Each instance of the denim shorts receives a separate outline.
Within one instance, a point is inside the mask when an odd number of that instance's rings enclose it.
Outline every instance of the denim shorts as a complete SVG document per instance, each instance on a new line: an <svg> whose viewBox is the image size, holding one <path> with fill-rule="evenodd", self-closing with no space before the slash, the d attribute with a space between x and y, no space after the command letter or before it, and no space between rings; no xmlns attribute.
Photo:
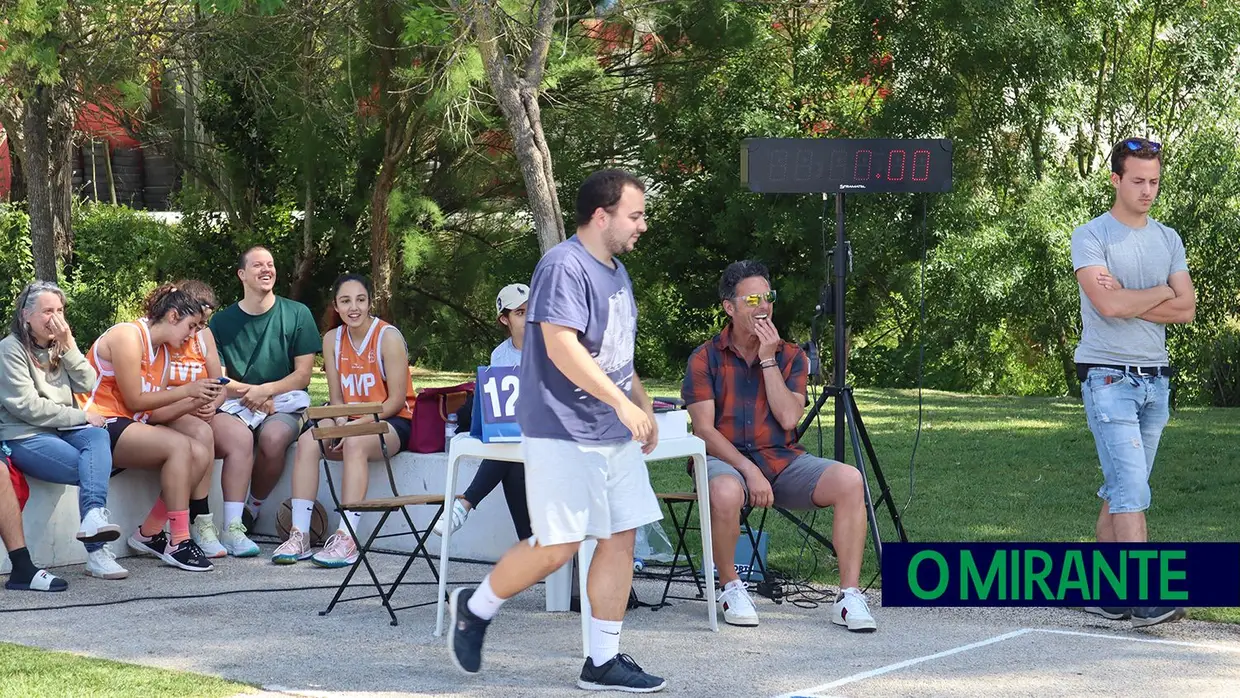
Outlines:
<svg viewBox="0 0 1240 698"><path fill-rule="evenodd" d="M1103 476L1103 484L1096 494L1108 503L1111 514L1142 512L1149 508L1151 500L1149 479L1162 432L1169 419L1169 378L1165 376L1143 376L1105 368L1091 368L1082 387L1083 401L1089 427L1094 437Z"/></svg>

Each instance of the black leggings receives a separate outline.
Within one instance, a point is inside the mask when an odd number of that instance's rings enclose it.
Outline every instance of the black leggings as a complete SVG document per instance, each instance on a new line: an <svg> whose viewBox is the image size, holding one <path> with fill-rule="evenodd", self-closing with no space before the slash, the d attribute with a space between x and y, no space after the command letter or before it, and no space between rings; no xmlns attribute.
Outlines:
<svg viewBox="0 0 1240 698"><path fill-rule="evenodd" d="M526 540L533 536L526 497L524 465L518 462L497 461L488 459L482 461L476 474L463 496L474 508L502 482L504 494L517 535L520 540Z"/></svg>

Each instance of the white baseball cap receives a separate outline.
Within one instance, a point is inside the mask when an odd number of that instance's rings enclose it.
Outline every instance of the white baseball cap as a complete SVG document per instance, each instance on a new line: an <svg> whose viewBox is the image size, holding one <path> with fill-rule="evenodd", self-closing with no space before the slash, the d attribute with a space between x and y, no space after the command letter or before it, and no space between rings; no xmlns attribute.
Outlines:
<svg viewBox="0 0 1240 698"><path fill-rule="evenodd" d="M508 285L501 289L496 299L496 308L497 315L501 315L507 310L513 310L519 307L528 301L530 290L527 285L518 283Z"/></svg>

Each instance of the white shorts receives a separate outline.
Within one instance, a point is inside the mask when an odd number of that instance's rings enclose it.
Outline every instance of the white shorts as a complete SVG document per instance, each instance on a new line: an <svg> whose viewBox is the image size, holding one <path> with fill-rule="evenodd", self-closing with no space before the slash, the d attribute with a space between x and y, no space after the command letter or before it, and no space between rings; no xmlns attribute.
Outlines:
<svg viewBox="0 0 1240 698"><path fill-rule="evenodd" d="M554 545L579 542L587 538L606 539L613 534L633 529L663 519L663 514L650 482L646 464L638 442L595 446L562 440L525 437L523 443L527 500L532 530L538 545Z"/></svg>

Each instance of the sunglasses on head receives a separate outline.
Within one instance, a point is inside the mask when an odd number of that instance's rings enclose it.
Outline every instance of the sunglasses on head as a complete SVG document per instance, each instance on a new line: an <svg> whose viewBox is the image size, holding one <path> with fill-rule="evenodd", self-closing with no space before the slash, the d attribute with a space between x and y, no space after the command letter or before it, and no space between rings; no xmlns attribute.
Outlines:
<svg viewBox="0 0 1240 698"><path fill-rule="evenodd" d="M1137 138L1133 138L1122 141L1121 145L1131 152L1138 152L1142 150L1147 150L1153 153L1159 153L1161 149L1161 143Z"/></svg>
<svg viewBox="0 0 1240 698"><path fill-rule="evenodd" d="M745 305L752 307L757 307L764 300L770 303L776 302L777 294L774 289L762 294L751 294L738 297Z"/></svg>

